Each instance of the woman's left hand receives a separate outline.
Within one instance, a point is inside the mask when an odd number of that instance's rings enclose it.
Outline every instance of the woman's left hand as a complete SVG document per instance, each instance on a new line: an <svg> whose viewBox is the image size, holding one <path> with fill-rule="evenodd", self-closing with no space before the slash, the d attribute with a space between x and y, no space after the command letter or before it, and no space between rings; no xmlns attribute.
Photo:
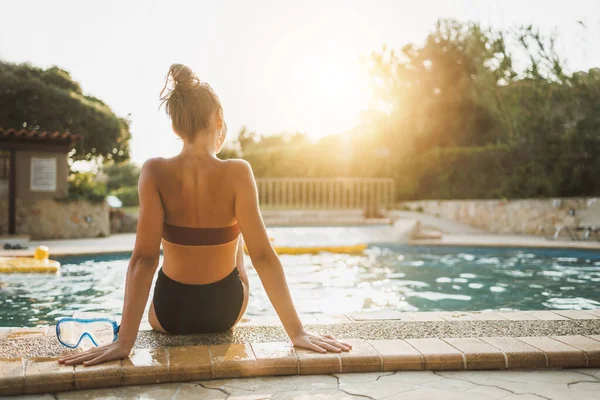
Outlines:
<svg viewBox="0 0 600 400"><path fill-rule="evenodd" d="M110 344L98 347L95 347L86 351L61 357L58 360L59 363L67 365L73 365L84 364L84 366L89 366L112 360L121 359L128 357L131 351L131 346L127 346L121 343L118 340Z"/></svg>
<svg viewBox="0 0 600 400"><path fill-rule="evenodd" d="M338 341L337 339L330 335L321 335L303 331L298 334L290 338L294 346L309 349L317 352L324 353L329 351L334 352L349 351L352 347L350 344Z"/></svg>

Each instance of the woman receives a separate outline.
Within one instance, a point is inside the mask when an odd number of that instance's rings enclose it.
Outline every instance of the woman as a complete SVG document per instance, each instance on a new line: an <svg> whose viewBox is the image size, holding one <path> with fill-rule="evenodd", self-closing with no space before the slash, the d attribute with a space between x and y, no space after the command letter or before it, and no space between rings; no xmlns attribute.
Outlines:
<svg viewBox="0 0 600 400"><path fill-rule="evenodd" d="M184 333L222 332L231 329L243 315L248 301L248 281L243 264L241 233L245 239L252 262L293 345L319 352L346 352L352 347L328 335L322 336L305 331L292 302L281 263L270 243L259 209L256 185L250 165L244 160L220 160L215 156L222 148L226 135L226 127L219 98L209 85L200 81L187 65L175 64L170 68L161 96L174 131L183 141L183 149L179 155L170 159L157 158L148 160L143 166L139 181L140 212L135 245L127 273L122 319L118 338L114 343L60 358L60 363L91 365L128 356L134 344L159 260L161 239L165 261L158 274L153 300L148 315L149 324L156 331L175 334ZM174 88L166 89L171 80Z"/></svg>

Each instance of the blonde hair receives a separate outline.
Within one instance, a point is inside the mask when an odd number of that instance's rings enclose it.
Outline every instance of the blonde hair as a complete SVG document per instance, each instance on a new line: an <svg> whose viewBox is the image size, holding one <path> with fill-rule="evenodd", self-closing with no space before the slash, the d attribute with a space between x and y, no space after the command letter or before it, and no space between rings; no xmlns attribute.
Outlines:
<svg viewBox="0 0 600 400"><path fill-rule="evenodd" d="M208 83L200 81L196 75L189 67L182 64L171 64L165 79L165 85L160 93L161 107L165 104L165 110L172 120L173 127L177 134L183 138L193 141L197 133L209 126L209 119L216 109L223 118L223 112L220 99Z"/></svg>

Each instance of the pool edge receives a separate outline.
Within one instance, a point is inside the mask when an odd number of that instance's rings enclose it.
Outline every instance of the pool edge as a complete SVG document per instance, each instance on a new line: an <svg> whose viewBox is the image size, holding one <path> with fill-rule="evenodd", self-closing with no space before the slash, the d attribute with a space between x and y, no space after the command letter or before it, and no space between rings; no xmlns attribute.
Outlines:
<svg viewBox="0 0 600 400"><path fill-rule="evenodd" d="M113 387L153 383L199 381L218 378L235 378L280 375L304 375L358 372L404 371L493 370L600 367L600 335L586 335L485 337L434 337L410 339L347 339L354 349L350 352L321 354L295 348L285 342L260 342L145 348L136 348L128 358L92 367L58 365L56 357L2 358L0 364L5 372L0 378L0 395L46 393L82 389ZM354 324L376 321L437 321L442 317L445 321L494 320L501 318L508 323L525 319L548 321L593 319L600 320L600 310L554 310L550 311L527 311L508 312L492 311L464 313L460 312L430 313L361 313L346 317ZM20 334L27 336L47 333L50 327L21 330L12 338L0 331L0 340L26 340ZM322 322L330 316L323 315Z"/></svg>

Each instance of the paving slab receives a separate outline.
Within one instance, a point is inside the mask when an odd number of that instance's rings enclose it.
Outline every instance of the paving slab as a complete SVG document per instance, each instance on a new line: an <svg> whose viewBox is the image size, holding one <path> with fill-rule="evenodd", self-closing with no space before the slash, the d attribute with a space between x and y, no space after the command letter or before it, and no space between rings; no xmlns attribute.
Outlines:
<svg viewBox="0 0 600 400"><path fill-rule="evenodd" d="M481 321L490 321L495 320L504 321L508 319L506 317L501 314L503 313L488 311L485 311L481 312L471 312L470 314L473 319Z"/></svg>
<svg viewBox="0 0 600 400"><path fill-rule="evenodd" d="M368 340L369 344L379 353L382 359L383 366L382 370L385 371L412 370L424 369L424 360L422 355L413 347L405 341L397 339L395 340Z"/></svg>
<svg viewBox="0 0 600 400"><path fill-rule="evenodd" d="M498 312L498 314L508 320L514 321L533 320L538 320L539 318L534 315L535 314L525 312L517 311L515 312Z"/></svg>
<svg viewBox="0 0 600 400"><path fill-rule="evenodd" d="M553 312L567 318L579 320L599 319L600 317L586 311L580 310L555 310Z"/></svg>
<svg viewBox="0 0 600 400"><path fill-rule="evenodd" d="M116 360L91 366L77 365L74 368L74 385L76 389L103 388L120 386L123 378L123 369L122 371L123 360Z"/></svg>
<svg viewBox="0 0 600 400"><path fill-rule="evenodd" d="M553 336L553 339L557 340L570 346L578 349L584 351L587 361L587 367L600 367L600 342L597 341L591 338L578 335L570 335L568 336Z"/></svg>
<svg viewBox="0 0 600 400"><path fill-rule="evenodd" d="M583 351L552 338L546 337L519 337L517 339L530 345L544 352L547 359L549 368L571 368L584 367L587 365L585 353Z"/></svg>
<svg viewBox="0 0 600 400"><path fill-rule="evenodd" d="M450 370L465 369L465 359L463 354L458 350L452 346L438 338L426 338L424 339L406 339L406 342L413 347L423 355L424 363L424 368L428 370Z"/></svg>
<svg viewBox="0 0 600 400"><path fill-rule="evenodd" d="M212 359L213 371L213 378L243 377L250 376L255 376L257 367L256 360L254 353L250 344L223 344L210 346L210 351Z"/></svg>
<svg viewBox="0 0 600 400"><path fill-rule="evenodd" d="M383 364L381 356L377 351L368 341L360 339L342 339L342 341L351 345L352 349L349 351L343 351L339 353L342 367L342 372L348 373L382 371Z"/></svg>
<svg viewBox="0 0 600 400"><path fill-rule="evenodd" d="M286 342L268 342L266 343L252 343L251 345L256 361L257 375L271 376L278 375L292 375L299 374L299 365L298 356L292 345Z"/></svg>
<svg viewBox="0 0 600 400"><path fill-rule="evenodd" d="M20 394L24 392L24 376L26 360L20 357L14 357L16 358L0 359L0 378L2 382L0 385L0 396L5 396L9 395Z"/></svg>
<svg viewBox="0 0 600 400"><path fill-rule="evenodd" d="M195 345L197 346L172 347L168 349L168 353L169 361L168 365L170 381L186 381L208 379L212 378L213 372L210 350L208 346L202 345Z"/></svg>
<svg viewBox="0 0 600 400"><path fill-rule="evenodd" d="M134 349L128 358L124 359L122 365L123 385L135 385L164 382L170 382L168 367L168 357L167 350L162 348L157 348L153 349Z"/></svg>
<svg viewBox="0 0 600 400"><path fill-rule="evenodd" d="M299 348L295 350L299 360L299 374L304 375L324 374L341 373L342 371L342 365L340 355L337 353L318 353L305 349Z"/></svg>
<svg viewBox="0 0 600 400"><path fill-rule="evenodd" d="M481 337L480 339L496 348L500 351L505 354L507 360L506 367L511 369L532 368L543 368L547 367L547 360L544 352L524 342L512 337Z"/></svg>
<svg viewBox="0 0 600 400"><path fill-rule="evenodd" d="M56 392L74 389L74 367L58 363L57 358L49 357L34 357L27 360L25 368L24 392L29 394L33 393Z"/></svg>
<svg viewBox="0 0 600 400"><path fill-rule="evenodd" d="M569 318L567 318L555 312L551 311L546 311L542 310L540 311L525 311L525 313L529 314L540 320L569 320Z"/></svg>
<svg viewBox="0 0 600 400"><path fill-rule="evenodd" d="M507 362L506 355L501 351L489 344L477 338L445 338L444 341L463 353L466 359L466 369L503 369L507 368Z"/></svg>

